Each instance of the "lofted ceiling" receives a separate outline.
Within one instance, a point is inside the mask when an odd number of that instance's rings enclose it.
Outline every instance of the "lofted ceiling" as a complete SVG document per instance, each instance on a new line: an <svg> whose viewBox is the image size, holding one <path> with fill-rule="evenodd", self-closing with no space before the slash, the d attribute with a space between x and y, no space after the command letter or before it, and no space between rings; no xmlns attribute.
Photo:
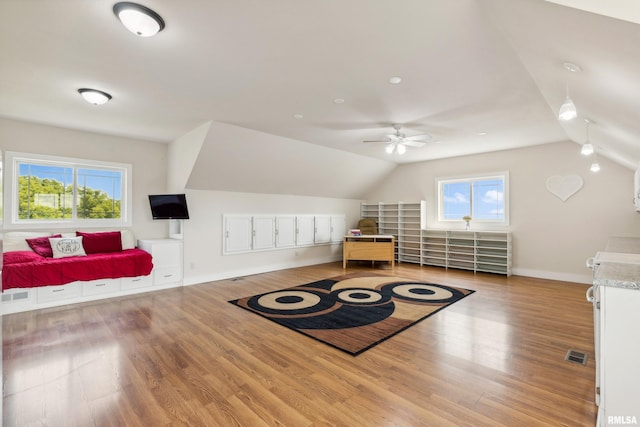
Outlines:
<svg viewBox="0 0 640 427"><path fill-rule="evenodd" d="M639 6L628 0L597 1L495 0L325 0L320 2L240 0L140 0L163 17L167 27L153 38L139 38L125 30L111 11L115 0L1 0L0 5L0 116L70 128L169 143L209 120L396 163L420 161L570 140L580 144L585 141L585 117L592 121L588 134L598 153L633 169L640 159L640 119L640 43ZM393 133L393 123L403 124L407 136L426 133L432 138L423 148L410 148L404 155L386 154L384 144L362 143ZM562 125L555 117L563 100L567 81L580 117ZM104 106L90 106L76 93L79 87L93 87L110 93L114 98ZM582 72L571 75L562 67L566 61L580 65ZM400 84L388 83L394 75L403 78Z"/></svg>

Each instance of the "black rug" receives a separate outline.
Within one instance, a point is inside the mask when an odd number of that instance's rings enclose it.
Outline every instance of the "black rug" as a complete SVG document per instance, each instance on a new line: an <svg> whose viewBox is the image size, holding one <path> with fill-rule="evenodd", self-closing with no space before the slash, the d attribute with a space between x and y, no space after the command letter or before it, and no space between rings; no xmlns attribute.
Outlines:
<svg viewBox="0 0 640 427"><path fill-rule="evenodd" d="M475 291L396 277L363 273L356 273L322 280L290 288L233 300L229 302L355 356L435 313L473 293Z"/></svg>

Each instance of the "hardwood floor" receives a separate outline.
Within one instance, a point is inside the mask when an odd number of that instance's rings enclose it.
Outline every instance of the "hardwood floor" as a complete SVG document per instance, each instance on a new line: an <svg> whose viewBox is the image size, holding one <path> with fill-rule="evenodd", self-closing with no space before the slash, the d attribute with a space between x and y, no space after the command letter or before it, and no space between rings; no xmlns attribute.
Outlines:
<svg viewBox="0 0 640 427"><path fill-rule="evenodd" d="M4 426L381 426L583 426L595 424L592 306L584 298L586 286L520 277L507 277L400 264L393 270L375 268L375 272L472 289L476 292L360 355L354 357L226 302L232 299L344 274L341 262L262 274L122 298L3 316ZM583 351L590 355L586 367L563 360L568 349ZM350 263L347 273L372 269L368 264Z"/></svg>

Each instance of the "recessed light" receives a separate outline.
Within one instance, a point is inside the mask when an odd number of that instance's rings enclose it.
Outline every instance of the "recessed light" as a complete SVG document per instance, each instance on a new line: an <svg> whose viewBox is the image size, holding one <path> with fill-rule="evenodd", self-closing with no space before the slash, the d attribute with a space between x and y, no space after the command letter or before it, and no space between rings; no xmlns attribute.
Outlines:
<svg viewBox="0 0 640 427"><path fill-rule="evenodd" d="M344 99L340 98L337 98L333 99L333 101L335 104L342 104L346 101Z"/></svg>
<svg viewBox="0 0 640 427"><path fill-rule="evenodd" d="M78 91L86 101L94 105L101 105L107 102L112 99L111 95L105 92L95 89L84 88L80 88Z"/></svg>
<svg viewBox="0 0 640 427"><path fill-rule="evenodd" d="M476 135L483 136L484 136L488 134L487 132L480 132Z"/></svg>
<svg viewBox="0 0 640 427"><path fill-rule="evenodd" d="M302 119L304 116L302 114L296 113L297 114L293 114L293 118L298 119Z"/></svg>
<svg viewBox="0 0 640 427"><path fill-rule="evenodd" d="M402 82L402 78L398 76L394 76L390 78L388 80L390 84L394 84L394 85L398 84Z"/></svg>

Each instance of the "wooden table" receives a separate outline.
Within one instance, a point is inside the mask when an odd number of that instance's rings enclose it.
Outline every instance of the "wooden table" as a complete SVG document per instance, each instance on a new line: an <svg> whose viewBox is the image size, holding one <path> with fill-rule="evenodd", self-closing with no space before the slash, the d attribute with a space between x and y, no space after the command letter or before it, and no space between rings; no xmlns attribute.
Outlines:
<svg viewBox="0 0 640 427"><path fill-rule="evenodd" d="M344 236L343 243L343 268L346 268L347 261L352 260L385 261L390 261L392 269L395 265L394 246L394 235L372 235L350 236Z"/></svg>

